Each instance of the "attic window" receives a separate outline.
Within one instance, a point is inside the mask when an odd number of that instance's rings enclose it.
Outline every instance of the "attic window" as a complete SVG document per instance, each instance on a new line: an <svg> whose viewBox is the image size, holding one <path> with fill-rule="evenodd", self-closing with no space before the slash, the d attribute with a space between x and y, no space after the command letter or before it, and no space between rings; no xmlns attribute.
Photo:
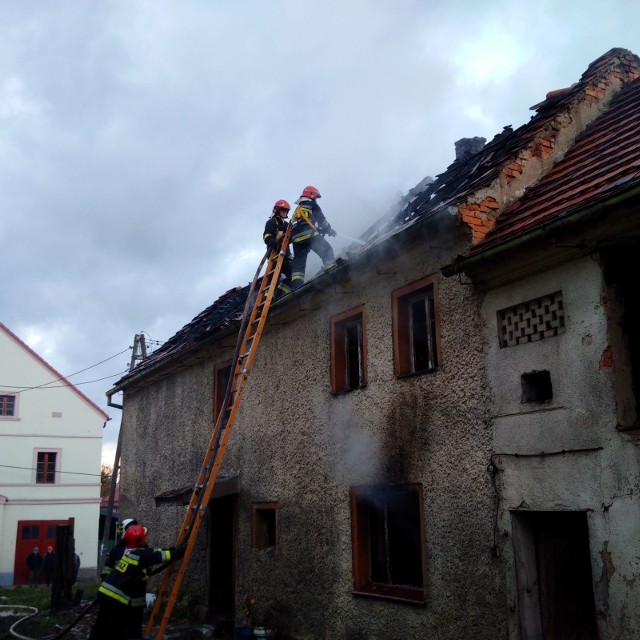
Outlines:
<svg viewBox="0 0 640 640"><path fill-rule="evenodd" d="M259 503L253 505L252 532L252 546L261 549L277 546L277 540L278 527L277 518L277 503Z"/></svg>
<svg viewBox="0 0 640 640"><path fill-rule="evenodd" d="M521 403L544 403L552 400L553 394L550 373L546 370L534 371L521 375L522 394L521 399Z"/></svg>
<svg viewBox="0 0 640 640"><path fill-rule="evenodd" d="M400 377L435 370L439 363L439 329L437 297L437 284L435 276L430 276L392 292L393 320L394 362L396 376Z"/></svg>
<svg viewBox="0 0 640 640"><path fill-rule="evenodd" d="M367 381L366 360L366 344L364 332L364 304L356 308L335 316L331 320L331 384L333 393L340 393L364 387Z"/></svg>

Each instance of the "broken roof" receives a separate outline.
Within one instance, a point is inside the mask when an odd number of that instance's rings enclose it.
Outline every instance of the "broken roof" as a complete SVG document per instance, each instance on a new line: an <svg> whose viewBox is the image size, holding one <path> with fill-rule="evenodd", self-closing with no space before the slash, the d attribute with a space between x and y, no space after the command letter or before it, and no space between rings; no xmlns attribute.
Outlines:
<svg viewBox="0 0 640 640"><path fill-rule="evenodd" d="M348 252L349 258L356 258L374 246L443 211L457 210L458 216L472 231L472 252L522 233L547 221L633 185L640 181L640 122L640 58L625 49L613 49L591 63L578 82L567 88L549 92L545 100L531 108L536 112L528 123L515 130L507 126L483 147L475 138L469 148L441 174L434 179L425 178L407 194L394 214L370 227L361 237L365 244ZM206 341L233 328L241 317L250 286L230 289L119 381L108 396L129 385L130 381L190 353ZM575 120L580 127L582 120L594 122L565 150L556 148L557 134ZM588 109L577 113L581 105L587 105ZM533 166L536 171L524 171L527 166Z"/></svg>

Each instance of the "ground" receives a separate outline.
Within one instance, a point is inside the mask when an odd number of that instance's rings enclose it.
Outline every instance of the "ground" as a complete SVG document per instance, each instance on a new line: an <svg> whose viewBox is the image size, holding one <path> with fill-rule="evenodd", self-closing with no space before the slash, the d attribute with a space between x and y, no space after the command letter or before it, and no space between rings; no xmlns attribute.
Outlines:
<svg viewBox="0 0 640 640"><path fill-rule="evenodd" d="M80 605L58 612L51 612L50 607L50 589L44 586L33 589L21 586L0 588L0 640L7 640L18 637L40 640L51 639L80 615L92 602L97 589L97 582L77 584L77 588L83 590L83 598ZM168 628L165 638L178 638L186 640L198 640L204 638L222 638L222 640L230 640L230 636L215 636L213 626L190 621L188 614L185 619L176 618L176 623ZM92 607L64 637L73 640L86 640L89 636L91 627L95 619L95 607ZM37 608L38 613L22 622L18 622L23 616L28 615L31 611L14 609L18 605ZM9 630L16 623L18 623L14 631L18 636L12 635Z"/></svg>

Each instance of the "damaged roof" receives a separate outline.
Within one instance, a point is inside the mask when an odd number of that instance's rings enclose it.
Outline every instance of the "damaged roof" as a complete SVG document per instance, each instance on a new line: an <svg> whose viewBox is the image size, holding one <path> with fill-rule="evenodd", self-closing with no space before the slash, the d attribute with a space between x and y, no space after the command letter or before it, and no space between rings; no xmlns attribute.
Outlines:
<svg viewBox="0 0 640 640"><path fill-rule="evenodd" d="M640 78L623 87L612 100L607 110L586 128L566 154L540 181L497 217L494 228L488 232L484 239L470 249L471 255L517 236L546 223L598 203L640 184Z"/></svg>
<svg viewBox="0 0 640 640"><path fill-rule="evenodd" d="M515 130L508 125L485 146L483 138L468 139L469 145L445 171L434 179L426 177L404 197L395 213L370 227L361 237L364 244L358 247L352 246L347 253L349 259L354 259L376 245L441 212L455 208L461 220L472 228L474 243L469 252L477 252L490 245L502 242L556 217L609 196L640 181L640 58L625 49L613 49L591 63L578 82L567 88L549 92L545 100L532 107L535 113L528 123ZM249 290L249 285L229 290L121 379L107 395L129 386L132 380L175 361L226 330L232 329L241 318ZM599 110L593 111L595 119L569 148L563 159L553 155L555 135L572 119L577 103L599 104ZM523 165L532 158L539 163L547 162L547 174L536 184L522 184L520 193L509 202L499 202L492 197L480 203L474 201L492 185L498 198L504 186L519 178ZM604 98L614 82L624 86L605 109Z"/></svg>

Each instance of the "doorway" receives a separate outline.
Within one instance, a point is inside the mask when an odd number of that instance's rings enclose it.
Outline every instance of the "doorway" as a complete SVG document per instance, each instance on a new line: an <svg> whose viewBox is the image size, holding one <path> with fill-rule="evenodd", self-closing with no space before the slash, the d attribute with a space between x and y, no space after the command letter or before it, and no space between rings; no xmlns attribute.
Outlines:
<svg viewBox="0 0 640 640"><path fill-rule="evenodd" d="M520 637L524 640L553 640L559 638L566 640L596 640L598 636L593 592L587 516L585 512L511 512L520 626Z"/></svg>
<svg viewBox="0 0 640 640"><path fill-rule="evenodd" d="M53 546L55 551L56 539L56 531L57 525L69 525L69 520L20 520L17 525L17 530L13 585L20 585L28 583L28 568L26 562L26 558L32 551L34 547L38 547L40 555L45 555L48 546ZM43 573L40 579L44 580Z"/></svg>
<svg viewBox="0 0 640 640"><path fill-rule="evenodd" d="M229 620L233 618L235 609L236 549L237 494L231 494L211 500L209 511L209 551L209 613L212 619L220 619Z"/></svg>

